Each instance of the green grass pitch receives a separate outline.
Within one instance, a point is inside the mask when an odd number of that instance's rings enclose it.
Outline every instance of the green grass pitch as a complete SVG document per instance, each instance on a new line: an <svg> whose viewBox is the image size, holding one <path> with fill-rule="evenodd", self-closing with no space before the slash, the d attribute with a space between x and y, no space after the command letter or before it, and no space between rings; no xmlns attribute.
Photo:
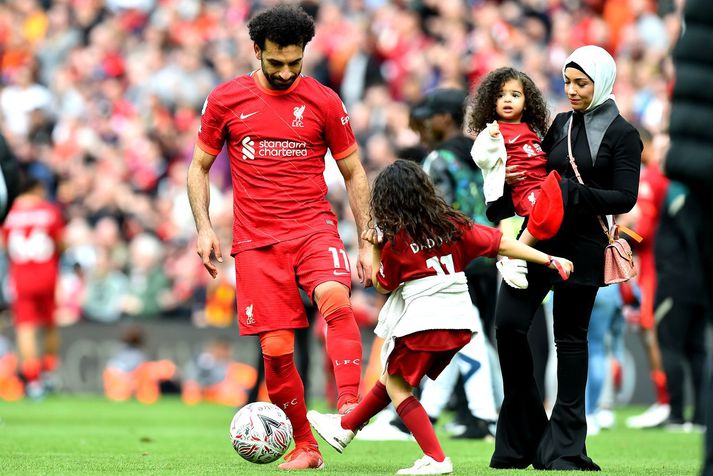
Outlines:
<svg viewBox="0 0 713 476"><path fill-rule="evenodd" d="M261 466L244 462L233 450L228 437L228 428L234 409L207 404L190 407L173 398L165 398L156 405L145 406L135 402L113 403L97 397L52 396L41 402L0 403L0 475L75 475L98 474L203 475L255 475L278 474L277 463ZM631 408L617 412L617 428L588 439L588 452L602 467L605 475L697 475L702 457L702 434L668 433L662 430L627 430L622 419L643 409ZM356 439L342 456L320 440L327 468L318 474L365 475L394 474L397 469L411 465L421 454L415 442L363 442ZM493 442L452 440L438 430L446 454L454 461L455 475L499 475L537 474L535 470L513 471L492 470L487 466L493 447Z"/></svg>

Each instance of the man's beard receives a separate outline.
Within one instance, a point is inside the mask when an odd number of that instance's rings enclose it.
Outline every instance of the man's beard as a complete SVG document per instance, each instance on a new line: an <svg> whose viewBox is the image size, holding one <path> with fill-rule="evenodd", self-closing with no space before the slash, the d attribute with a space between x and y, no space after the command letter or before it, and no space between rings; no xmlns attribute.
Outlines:
<svg viewBox="0 0 713 476"><path fill-rule="evenodd" d="M276 90L285 90L289 89L297 78L299 74L299 72L293 76L286 82L282 81L278 75L268 75L268 74L263 66L262 70L265 77L272 88Z"/></svg>

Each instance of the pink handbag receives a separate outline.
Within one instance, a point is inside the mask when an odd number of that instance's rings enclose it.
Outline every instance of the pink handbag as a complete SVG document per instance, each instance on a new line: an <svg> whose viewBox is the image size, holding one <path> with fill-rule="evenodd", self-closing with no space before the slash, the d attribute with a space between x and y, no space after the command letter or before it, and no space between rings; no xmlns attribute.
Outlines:
<svg viewBox="0 0 713 476"><path fill-rule="evenodd" d="M604 283L609 284L618 283L627 281L638 275L637 270L635 265L631 248L628 242L624 239L619 237L619 226L615 224L612 228L612 231L607 234L609 238L609 243L605 249L604 278Z"/></svg>
<svg viewBox="0 0 713 476"><path fill-rule="evenodd" d="M625 239L619 237L619 231L622 231L638 242L641 242L643 238L632 230L626 227L617 225L615 222L609 231L602 218L597 216L604 232L607 236L609 243L605 248L604 265L604 280L605 284L613 284L627 281L638 275L633 256L633 253L629 244ZM568 130L568 152L571 165L580 184L584 184L577 168L572 151L571 142L571 137L572 119L570 119Z"/></svg>

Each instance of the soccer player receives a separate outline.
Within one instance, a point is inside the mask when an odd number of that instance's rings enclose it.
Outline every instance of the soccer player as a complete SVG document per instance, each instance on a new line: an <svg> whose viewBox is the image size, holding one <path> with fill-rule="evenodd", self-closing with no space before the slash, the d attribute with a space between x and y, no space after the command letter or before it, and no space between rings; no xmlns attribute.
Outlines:
<svg viewBox="0 0 713 476"><path fill-rule="evenodd" d="M40 378L42 372L51 373L57 368L60 339L54 320L55 300L55 289L58 276L62 234L64 223L59 209L46 199L43 185L33 177L27 176L24 180L21 194L17 197L2 227L2 235L9 261L9 269L14 295L12 309L21 373L26 383L26 394L32 398L39 398L45 393ZM39 330L43 331L43 346L39 345Z"/></svg>
<svg viewBox="0 0 713 476"><path fill-rule="evenodd" d="M271 401L284 410L294 426L295 449L286 455L280 469L320 469L324 463L307 421L303 384L293 361L294 329L309 326L298 289L302 288L313 300L327 323L326 352L334 365L340 414L356 405L361 371L361 341L349 299L352 270L337 229L337 219L325 197L328 190L323 176L326 150L330 150L344 179L359 234L365 228L368 217L368 184L346 110L336 93L301 73L305 47L314 35L314 22L301 8L280 5L256 15L247 25L261 68L217 86L204 103L198 138L188 176L188 192L197 230L197 250L207 271L215 278L218 269L213 259L222 262L220 243L209 218L209 169L225 143L231 165L234 205L233 243L231 253L235 258L238 316L240 335L259 335L265 366L265 381ZM371 245L363 239L359 243L358 275L365 287L371 285Z"/></svg>
<svg viewBox="0 0 713 476"><path fill-rule="evenodd" d="M642 164L636 210L638 211L634 228L640 235L648 238L635 245L635 251L639 259L639 274L636 279L641 293L638 331L647 357L656 400L644 413L627 418L626 425L631 428L653 428L664 424L671 415L672 407L668 390L667 374L657 331L664 316L663 311L659 311L655 319L655 301L657 285L656 263L654 254L656 239L656 234L664 208L669 183L661 169L661 161L668 147L668 137L661 134L654 138L648 130L641 128L639 130L643 145L641 157ZM637 300L632 295L628 300ZM632 288L622 286L622 290ZM686 326L676 325L680 329ZM663 336L664 341L670 336Z"/></svg>

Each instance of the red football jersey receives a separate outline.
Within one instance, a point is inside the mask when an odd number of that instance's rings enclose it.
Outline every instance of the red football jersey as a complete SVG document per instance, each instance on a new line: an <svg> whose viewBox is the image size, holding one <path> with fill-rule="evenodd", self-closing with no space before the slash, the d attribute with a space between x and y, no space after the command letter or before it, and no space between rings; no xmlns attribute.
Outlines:
<svg viewBox="0 0 713 476"><path fill-rule="evenodd" d="M640 235L644 237L643 241L635 244L636 249L640 254L644 249L651 253L651 258L653 261L653 248L656 229L659 223L662 209L664 205L664 199L668 190L669 182L668 178L663 174L658 163L653 163L642 167L641 172L637 205L640 212L640 216L636 225L636 230Z"/></svg>
<svg viewBox="0 0 713 476"><path fill-rule="evenodd" d="M380 285L387 290L395 290L401 283L416 279L439 274L453 274L461 271L474 259L481 256L495 257L499 250L502 234L498 229L474 223L471 227L463 227L463 233L461 239L445 245L436 246L438 238L434 237L430 246L418 246L403 230L396 235L393 245L390 241L382 247L380 268L377 278Z"/></svg>
<svg viewBox="0 0 713 476"><path fill-rule="evenodd" d="M64 225L59 209L48 201L19 198L13 205L2 227L3 236L9 260L9 271L16 293L20 296L26 294L39 294L53 292L57 279L60 256L56 244L61 236Z"/></svg>
<svg viewBox="0 0 713 476"><path fill-rule="evenodd" d="M329 147L335 159L339 160L351 154L357 147L345 107L335 92L309 77L299 76L287 91L269 90L260 84L256 72L222 84L211 92L204 105L198 137L198 146L207 153L217 155L226 142L230 162L233 188L234 214L232 253L255 248L307 235L320 230L336 230L337 220L326 197L327 187L323 175L325 164L324 157Z"/></svg>
<svg viewBox="0 0 713 476"><path fill-rule="evenodd" d="M520 172L525 172L525 179L511 186L512 192L512 199L516 212L520 216L528 216L535 200L530 200L529 196L532 191L538 189L547 175L547 157L542 149L540 139L531 129L527 123L518 124L499 122L499 127L504 140L507 156L506 166L517 165Z"/></svg>

